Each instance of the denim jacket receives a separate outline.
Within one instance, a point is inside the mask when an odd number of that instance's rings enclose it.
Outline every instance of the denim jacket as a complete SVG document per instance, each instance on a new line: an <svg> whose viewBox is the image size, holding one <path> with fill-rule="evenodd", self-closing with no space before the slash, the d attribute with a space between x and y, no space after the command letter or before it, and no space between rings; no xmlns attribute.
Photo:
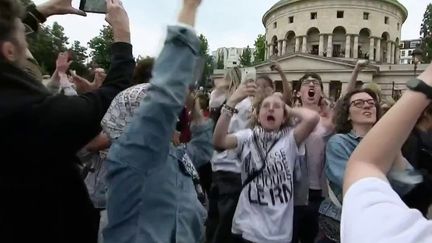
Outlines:
<svg viewBox="0 0 432 243"><path fill-rule="evenodd" d="M343 197L342 192L344 176L347 162L357 146L361 142L361 137L358 136L353 132L345 134L334 134L329 140L326 146L326 155L325 172L331 189L337 197L339 202L342 202ZM342 209L333 204L331 200L328 198L323 201L320 207L319 212L324 215L340 221ZM391 172L388 176L393 188L400 195L406 194L413 187L411 185L404 184L398 181L393 180ZM412 166L408 164L408 169L402 173L410 174L413 170Z"/></svg>
<svg viewBox="0 0 432 243"><path fill-rule="evenodd" d="M129 243L154 242L162 243L199 242L202 238L206 213L198 198L191 177L181 171L178 160L182 153L172 146L170 142L178 115L183 107L189 83L193 82L195 63L199 48L199 41L194 32L187 28L173 26L168 28L168 36L163 49L154 67L154 77L148 92L139 108L130 125L126 128L125 133L112 144L107 160L108 172L107 176L108 188L108 225L104 232L104 239L106 243ZM211 138L212 128L210 123L193 129L193 134L195 138L186 148L190 157L198 166L211 158L212 151Z"/></svg>

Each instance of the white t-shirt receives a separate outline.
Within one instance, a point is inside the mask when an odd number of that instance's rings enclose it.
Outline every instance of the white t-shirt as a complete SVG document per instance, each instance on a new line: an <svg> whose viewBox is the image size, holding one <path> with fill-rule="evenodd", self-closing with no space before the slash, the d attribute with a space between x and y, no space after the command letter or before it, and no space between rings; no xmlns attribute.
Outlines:
<svg viewBox="0 0 432 243"><path fill-rule="evenodd" d="M232 150L225 150L221 152L215 151L211 160L212 168L213 172L220 171L225 171L237 173L240 173L240 162L236 151ZM236 133L249 127L252 109L252 102L251 98L247 98L237 104L235 108L238 110L238 113L233 115L231 119L228 131L228 134Z"/></svg>
<svg viewBox="0 0 432 243"><path fill-rule="evenodd" d="M382 180L377 178L365 178L353 184L348 191L343 199L343 203L341 223L341 243L432 243L432 221L426 220L420 212L416 210L408 208L393 190L388 182Z"/></svg>
<svg viewBox="0 0 432 243"><path fill-rule="evenodd" d="M293 215L293 180L293 170L296 157L300 155L304 155L304 146L300 149L298 148L294 138L293 128L276 143L268 155L265 170L246 186L242 190L233 220L232 229L232 233L241 235L245 239L254 242L279 243L286 243L291 241L292 237ZM248 129L239 132L235 134L238 142L237 152L241 162L241 173L243 184L253 171L257 171L262 167L263 163L257 151L253 136L252 130Z"/></svg>

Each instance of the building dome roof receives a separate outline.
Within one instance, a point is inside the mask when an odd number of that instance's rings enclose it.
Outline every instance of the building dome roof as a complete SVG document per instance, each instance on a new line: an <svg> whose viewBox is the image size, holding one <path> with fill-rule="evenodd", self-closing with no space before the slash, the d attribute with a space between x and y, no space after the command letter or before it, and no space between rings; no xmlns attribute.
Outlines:
<svg viewBox="0 0 432 243"><path fill-rule="evenodd" d="M308 0L281 0L275 4L264 14L263 19L263 23L265 26L265 22L270 13L280 8L293 3L303 1L310 1ZM400 9L404 14L404 18L403 21L405 21L408 15L408 10L397 0L374 0L377 1L387 2L394 5Z"/></svg>

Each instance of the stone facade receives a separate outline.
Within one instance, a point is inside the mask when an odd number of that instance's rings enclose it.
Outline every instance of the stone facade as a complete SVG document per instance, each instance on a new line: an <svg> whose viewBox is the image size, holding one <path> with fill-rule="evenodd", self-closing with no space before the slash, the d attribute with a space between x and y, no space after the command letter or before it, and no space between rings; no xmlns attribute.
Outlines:
<svg viewBox="0 0 432 243"><path fill-rule="evenodd" d="M263 23L266 29L267 53L267 58L274 56L282 56L297 53L305 53L328 57L359 58L366 58L373 62L395 64L399 64L399 45L401 33L401 27L407 17L407 11L397 0L282 0L276 4L264 14Z"/></svg>
<svg viewBox="0 0 432 243"><path fill-rule="evenodd" d="M247 48L237 48L233 47L229 48L223 47L224 48L219 48L214 52L212 54L216 63L219 59L219 57L223 57L224 67L225 68L231 68L240 66L240 58L243 53L246 49ZM253 54L255 50L254 48L250 48L251 52L251 62L255 61L254 60L254 56Z"/></svg>
<svg viewBox="0 0 432 243"><path fill-rule="evenodd" d="M277 89L281 89L280 76L269 69L273 60L278 61L287 77L292 82L295 90L299 88L298 80L307 72L316 72L322 77L325 95L337 100L346 88L351 78L351 74L358 59L368 59L371 63L358 75L358 86L371 82L377 83L385 96L396 95L406 89L405 83L427 68L426 64L412 65L400 65L399 54L401 27L407 17L407 10L396 0L282 0L276 4L264 14L263 22L266 29L267 53L265 62L255 67L257 75L267 75L274 80ZM213 77L216 84L223 78L225 70L215 70Z"/></svg>

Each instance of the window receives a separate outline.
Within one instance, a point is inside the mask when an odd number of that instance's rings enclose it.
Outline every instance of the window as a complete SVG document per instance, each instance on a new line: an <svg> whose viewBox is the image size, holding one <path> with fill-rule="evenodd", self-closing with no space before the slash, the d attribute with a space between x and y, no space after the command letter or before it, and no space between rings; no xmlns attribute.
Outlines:
<svg viewBox="0 0 432 243"><path fill-rule="evenodd" d="M274 22L273 27L273 28L277 28L277 22Z"/></svg>
<svg viewBox="0 0 432 243"><path fill-rule="evenodd" d="M311 18L312 20L317 19L317 12L312 12L311 14Z"/></svg>
<svg viewBox="0 0 432 243"><path fill-rule="evenodd" d="M402 50L404 51L401 51L401 56L405 56L406 52L407 51Z"/></svg>
<svg viewBox="0 0 432 243"><path fill-rule="evenodd" d="M289 23L293 23L294 21L294 16L290 16L289 19Z"/></svg>
<svg viewBox="0 0 432 243"><path fill-rule="evenodd" d="M342 87L342 83L339 81L330 81L330 92L329 96L334 100L338 100L341 94Z"/></svg>
<svg viewBox="0 0 432 243"><path fill-rule="evenodd" d="M412 56L412 50L409 50L408 52L408 56Z"/></svg>
<svg viewBox="0 0 432 243"><path fill-rule="evenodd" d="M386 24L389 24L389 17L386 16L384 20L385 25Z"/></svg>
<svg viewBox="0 0 432 243"><path fill-rule="evenodd" d="M363 15L363 19L365 20L369 20L369 13L368 12L364 12Z"/></svg>
<svg viewBox="0 0 432 243"><path fill-rule="evenodd" d="M400 28L400 23L397 23L397 30L401 29Z"/></svg>
<svg viewBox="0 0 432 243"><path fill-rule="evenodd" d="M344 18L344 11L337 11L337 18Z"/></svg>

